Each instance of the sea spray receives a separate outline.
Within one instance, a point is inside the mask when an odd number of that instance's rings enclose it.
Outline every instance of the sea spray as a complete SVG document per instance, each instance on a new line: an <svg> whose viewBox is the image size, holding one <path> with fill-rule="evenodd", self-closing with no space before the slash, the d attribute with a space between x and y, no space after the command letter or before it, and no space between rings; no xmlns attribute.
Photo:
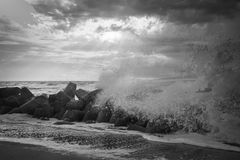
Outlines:
<svg viewBox="0 0 240 160"><path fill-rule="evenodd" d="M239 133L240 135L240 87L239 83L240 77L240 46L240 41L229 39L227 40L220 40L216 44L202 45L192 45L192 52L188 58L182 65L181 74L175 73L176 77L158 78L140 78L134 74L134 70L131 69L123 71L122 68L126 69L126 66L122 67L103 73L97 86L105 90L98 98L98 103L103 103L107 100L111 99L113 106L117 107L121 107L131 114L140 115L144 114L148 119L153 120L161 117L176 122L178 126L182 129L189 132L199 132L203 133L210 132L225 141L232 141L240 144ZM170 67L174 72L178 71L179 65ZM166 64L161 66L162 71L164 67L168 67L168 71L170 65L164 62ZM131 63L128 63L128 67L131 68ZM141 65L142 62L136 64Z"/></svg>

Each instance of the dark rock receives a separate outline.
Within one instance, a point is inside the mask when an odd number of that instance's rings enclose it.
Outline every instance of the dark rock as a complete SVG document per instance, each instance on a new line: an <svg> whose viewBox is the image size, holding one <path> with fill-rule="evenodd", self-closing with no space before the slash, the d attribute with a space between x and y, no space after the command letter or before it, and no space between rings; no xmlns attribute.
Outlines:
<svg viewBox="0 0 240 160"><path fill-rule="evenodd" d="M47 105L41 108L36 108L33 115L34 117L42 119L40 118L49 118L53 116L53 108Z"/></svg>
<svg viewBox="0 0 240 160"><path fill-rule="evenodd" d="M49 95L49 103L52 104L57 100L57 94L53 94Z"/></svg>
<svg viewBox="0 0 240 160"><path fill-rule="evenodd" d="M35 111L35 109L40 108L50 107L50 106L48 102L48 98L46 96L42 95L40 96L35 97L26 103L17 108L15 108L11 111L8 113L25 113L33 115Z"/></svg>
<svg viewBox="0 0 240 160"><path fill-rule="evenodd" d="M158 119L156 120L149 122L151 121L149 121L146 127L146 132L149 133L159 133L166 134L171 132L171 128L169 124L168 125L168 120L166 119Z"/></svg>
<svg viewBox="0 0 240 160"><path fill-rule="evenodd" d="M47 117L40 117L40 120L44 120L48 121L50 119Z"/></svg>
<svg viewBox="0 0 240 160"><path fill-rule="evenodd" d="M9 87L5 88L0 88L0 98L6 98L12 96L16 96L20 95L21 91L22 90L18 87Z"/></svg>
<svg viewBox="0 0 240 160"><path fill-rule="evenodd" d="M114 111L112 116L110 120L110 123L114 123L115 126L127 126L129 124L130 120L129 116L127 112L120 108L118 108L118 109Z"/></svg>
<svg viewBox="0 0 240 160"><path fill-rule="evenodd" d="M0 98L0 105L1 107L4 103L3 104L3 99Z"/></svg>
<svg viewBox="0 0 240 160"><path fill-rule="evenodd" d="M35 96L31 93L31 92L27 87L23 87L22 89L21 87L21 94L19 98L19 103L20 101L21 105L27 102L28 101L33 97Z"/></svg>
<svg viewBox="0 0 240 160"><path fill-rule="evenodd" d="M97 118L100 110L101 109L97 106L92 106L94 107L90 107L92 108L88 110L85 115L83 119L84 122L89 121L96 121Z"/></svg>
<svg viewBox="0 0 240 160"><path fill-rule="evenodd" d="M63 116L63 120L72 122L73 121L81 121L83 118L85 114L85 112L84 111L74 110L66 110L66 111Z"/></svg>
<svg viewBox="0 0 240 160"><path fill-rule="evenodd" d="M96 89L98 90L95 90L91 92L90 91L87 95L86 94L83 98L85 102L85 105L88 105L90 103L95 103L95 101L97 97L98 94L102 92L102 90L100 89Z"/></svg>
<svg viewBox="0 0 240 160"><path fill-rule="evenodd" d="M12 107L8 106L0 106L0 114L5 114L11 111L12 109Z"/></svg>
<svg viewBox="0 0 240 160"><path fill-rule="evenodd" d="M136 124L129 124L127 129L129 130L133 130L143 132L145 132L146 128L138 125Z"/></svg>
<svg viewBox="0 0 240 160"><path fill-rule="evenodd" d="M55 116L53 117L60 119L61 119L66 110L66 105L72 98L70 97L62 91L58 92L57 94L51 95L49 97L49 101L50 105L54 108L54 112Z"/></svg>
<svg viewBox="0 0 240 160"><path fill-rule="evenodd" d="M52 124L57 125L73 125L74 123L73 122L63 121L59 121Z"/></svg>
<svg viewBox="0 0 240 160"><path fill-rule="evenodd" d="M84 101L82 100L75 100L73 99L69 101L66 105L66 109L69 110L84 110Z"/></svg>
<svg viewBox="0 0 240 160"><path fill-rule="evenodd" d="M16 96L11 96L9 97L4 99L3 102L4 105L9 106L13 108L19 107L21 104L19 100L19 95L18 97Z"/></svg>
<svg viewBox="0 0 240 160"><path fill-rule="evenodd" d="M95 121L100 122L109 122L112 115L112 111L109 107L106 107L102 108L97 117L97 120Z"/></svg>
<svg viewBox="0 0 240 160"><path fill-rule="evenodd" d="M19 107L21 105L25 103L30 100L33 96L33 94L25 87L24 87L19 91L22 91L18 94L20 95L10 96L8 97L3 99L3 101L2 99L4 105L9 106L13 108Z"/></svg>
<svg viewBox="0 0 240 160"><path fill-rule="evenodd" d="M84 98L84 96L86 96L89 92L82 89L78 89L78 91L77 89L75 93L77 97L79 100L80 100Z"/></svg>
<svg viewBox="0 0 240 160"><path fill-rule="evenodd" d="M64 88L64 93L70 97L73 98L75 97L75 93L77 86L75 83L69 82L65 89Z"/></svg>
<svg viewBox="0 0 240 160"><path fill-rule="evenodd" d="M91 109L94 104L91 102L85 106L84 111L86 112L90 110L91 110Z"/></svg>

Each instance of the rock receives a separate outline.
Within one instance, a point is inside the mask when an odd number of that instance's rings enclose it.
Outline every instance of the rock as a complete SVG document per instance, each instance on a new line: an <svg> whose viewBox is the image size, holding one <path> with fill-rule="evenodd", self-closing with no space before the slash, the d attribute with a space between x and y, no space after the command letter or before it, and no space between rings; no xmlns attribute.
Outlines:
<svg viewBox="0 0 240 160"><path fill-rule="evenodd" d="M112 116L110 120L110 123L114 123L115 126L127 126L129 122L130 121L129 116L127 112L120 108L118 108L118 109L114 111Z"/></svg>
<svg viewBox="0 0 240 160"><path fill-rule="evenodd" d="M112 115L112 110L108 107L104 107L104 109L103 107L99 113L98 112L97 120L95 121L100 122L109 122L110 119Z"/></svg>
<svg viewBox="0 0 240 160"><path fill-rule="evenodd" d="M78 89L78 91L77 89L75 93L77 97L79 100L82 100L84 96L86 96L89 92L82 89Z"/></svg>
<svg viewBox="0 0 240 160"><path fill-rule="evenodd" d="M14 108L18 107L23 104L30 100L33 96L33 94L25 87L24 87L19 91L22 91L18 94L20 95L13 95L3 99L2 101L3 101L2 103L7 106L11 106L10 107Z"/></svg>
<svg viewBox="0 0 240 160"><path fill-rule="evenodd" d="M74 123L66 121L59 121L52 124L56 125L73 125Z"/></svg>
<svg viewBox="0 0 240 160"><path fill-rule="evenodd" d="M26 87L22 87L21 90L21 94L19 98L19 101L21 105L25 103L31 99L31 98L35 96L31 93L31 91Z"/></svg>
<svg viewBox="0 0 240 160"><path fill-rule="evenodd" d="M73 98L75 97L75 93L77 86L75 83L69 82L65 89L64 88L64 93L70 97Z"/></svg>
<svg viewBox="0 0 240 160"><path fill-rule="evenodd" d="M4 105L9 106L13 108L19 107L21 104L19 100L19 97L15 96L11 96L9 97L4 99L3 102Z"/></svg>
<svg viewBox="0 0 240 160"><path fill-rule="evenodd" d="M69 110L82 110L80 111L84 110L84 102L81 98L81 100L75 100L73 99L69 101L66 105L66 109Z"/></svg>
<svg viewBox="0 0 240 160"><path fill-rule="evenodd" d="M166 134L171 132L171 128L169 124L168 125L168 120L166 119L159 119L155 120L150 122L151 121L149 121L146 127L146 131L144 132L151 133L159 133Z"/></svg>
<svg viewBox="0 0 240 160"><path fill-rule="evenodd" d="M0 98L0 105L1 107L4 103L3 104L3 99Z"/></svg>
<svg viewBox="0 0 240 160"><path fill-rule="evenodd" d="M98 106L94 106L90 108L86 113L83 119L84 122L89 121L96 121L97 118L100 110Z"/></svg>
<svg viewBox="0 0 240 160"><path fill-rule="evenodd" d="M5 114L11 111L12 109L12 107L8 106L0 106L0 114Z"/></svg>
<svg viewBox="0 0 240 160"><path fill-rule="evenodd" d="M41 108L36 108L33 115L34 117L42 119L45 118L49 118L53 116L53 108L49 106L45 105L47 106L45 106Z"/></svg>
<svg viewBox="0 0 240 160"><path fill-rule="evenodd" d="M129 130L133 130L143 132L145 132L146 128L138 125L136 124L129 124L127 129Z"/></svg>
<svg viewBox="0 0 240 160"><path fill-rule="evenodd" d="M55 116L53 117L60 119L61 119L66 110L66 105L72 98L70 97L62 91L58 92L57 94L51 95L49 97L49 101L50 105L54 108L54 112Z"/></svg>
<svg viewBox="0 0 240 160"><path fill-rule="evenodd" d="M63 116L63 120L72 122L73 121L81 121L83 118L85 114L85 112L84 111L74 110L66 110L66 111Z"/></svg>
<svg viewBox="0 0 240 160"><path fill-rule="evenodd" d="M0 88L0 98L6 98L12 96L16 96L20 95L21 91L22 90L18 87L9 87L5 88Z"/></svg>
<svg viewBox="0 0 240 160"><path fill-rule="evenodd" d="M11 111L8 113L25 113L33 115L35 111L35 109L40 108L50 107L48 100L49 99L45 96L42 95L40 96L35 97L26 103L17 108L15 108Z"/></svg>
<svg viewBox="0 0 240 160"><path fill-rule="evenodd" d="M85 102L85 105L88 105L90 103L95 103L95 101L97 97L98 94L102 92L102 90L100 89L96 89L98 90L95 90L91 92L90 91L87 95L86 94L83 98Z"/></svg>

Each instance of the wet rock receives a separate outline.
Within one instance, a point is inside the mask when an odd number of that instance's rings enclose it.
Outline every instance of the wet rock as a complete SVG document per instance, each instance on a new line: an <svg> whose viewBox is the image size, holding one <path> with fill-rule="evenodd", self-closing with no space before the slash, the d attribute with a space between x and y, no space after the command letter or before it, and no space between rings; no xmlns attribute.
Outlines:
<svg viewBox="0 0 240 160"><path fill-rule="evenodd" d="M73 125L74 123L66 121L57 121L59 122L55 122L54 125Z"/></svg>
<svg viewBox="0 0 240 160"><path fill-rule="evenodd" d="M49 97L49 101L50 105L54 108L54 115L55 113L54 117L60 119L61 119L66 110L66 105L72 98L70 97L62 91L61 91L56 94L50 95Z"/></svg>
<svg viewBox="0 0 240 160"><path fill-rule="evenodd" d="M84 102L81 98L81 100L75 100L73 99L69 101L66 105L66 109L69 110L84 110Z"/></svg>
<svg viewBox="0 0 240 160"><path fill-rule="evenodd" d="M47 117L40 117L40 120L43 120L48 121L50 119Z"/></svg>
<svg viewBox="0 0 240 160"><path fill-rule="evenodd" d="M111 108L107 107L103 107L105 108L102 108L97 117L97 120L95 121L100 122L109 122L112 115L112 111Z"/></svg>
<svg viewBox="0 0 240 160"><path fill-rule="evenodd" d="M169 124L167 119L156 119L158 120L150 121L149 121L146 127L146 131L144 132L151 133L159 133L166 134L171 132L171 126Z"/></svg>
<svg viewBox="0 0 240 160"><path fill-rule="evenodd" d="M69 82L65 89L64 88L64 93L70 97L73 98L75 97L75 93L77 86L75 83Z"/></svg>
<svg viewBox="0 0 240 160"><path fill-rule="evenodd" d="M129 124L127 129L129 130L133 130L143 132L145 132L146 128L138 125L136 124Z"/></svg>
<svg viewBox="0 0 240 160"><path fill-rule="evenodd" d="M25 87L24 86L21 90L20 88L20 93L17 95L13 95L3 99L2 102L4 105L9 106L13 108L19 107L21 105L25 103L31 99L34 95Z"/></svg>
<svg viewBox="0 0 240 160"><path fill-rule="evenodd" d="M45 118L49 118L53 116L53 108L48 105L44 105L46 106L40 108L36 108L33 115L34 117L42 119Z"/></svg>
<svg viewBox="0 0 240 160"><path fill-rule="evenodd" d="M31 99L33 96L34 98L34 96L30 90L26 87L22 87L24 88L21 88L21 93L19 97L19 101L21 105L25 103Z"/></svg>
<svg viewBox="0 0 240 160"><path fill-rule="evenodd" d="M8 106L0 106L0 114L5 114L11 111L12 109L12 107Z"/></svg>
<svg viewBox="0 0 240 160"><path fill-rule="evenodd" d="M114 123L115 126L127 126L129 122L130 118L129 120L129 116L128 113L124 110L120 108L119 108L114 111L112 116L110 120L110 123Z"/></svg>
<svg viewBox="0 0 240 160"><path fill-rule="evenodd" d="M77 89L75 93L78 99L81 100L85 97L83 96L86 96L89 92L82 89L78 89L78 91Z"/></svg>
<svg viewBox="0 0 240 160"><path fill-rule="evenodd" d="M8 97L3 100L3 104L7 106L9 106L13 108L19 107L21 104L19 100L19 97L15 96L12 96Z"/></svg>
<svg viewBox="0 0 240 160"><path fill-rule="evenodd" d="M48 98L46 96L43 95L35 97L26 103L17 108L15 108L11 111L8 113L25 113L33 115L35 111L35 109L40 108L50 107L48 100Z"/></svg>
<svg viewBox="0 0 240 160"><path fill-rule="evenodd" d="M16 96L20 95L21 91L22 90L18 87L9 87L5 88L0 88L0 98L6 98L12 96Z"/></svg>
<svg viewBox="0 0 240 160"><path fill-rule="evenodd" d="M94 103L97 97L97 95L101 93L103 91L100 89L96 89L98 90L95 90L91 92L90 91L87 95L86 94L83 98L85 102L85 105L88 105L90 103Z"/></svg>
<svg viewBox="0 0 240 160"><path fill-rule="evenodd" d="M63 120L72 122L73 121L81 121L83 118L85 114L85 112L84 111L74 110L66 110L66 111L63 116Z"/></svg>
<svg viewBox="0 0 240 160"><path fill-rule="evenodd" d="M99 106L94 106L90 108L86 113L83 119L84 122L89 121L96 121L97 118L100 110Z"/></svg>

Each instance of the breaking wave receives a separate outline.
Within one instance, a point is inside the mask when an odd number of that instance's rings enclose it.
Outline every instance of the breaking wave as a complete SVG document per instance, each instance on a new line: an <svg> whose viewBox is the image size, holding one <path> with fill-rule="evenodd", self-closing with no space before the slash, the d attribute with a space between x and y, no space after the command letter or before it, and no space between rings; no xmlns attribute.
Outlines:
<svg viewBox="0 0 240 160"><path fill-rule="evenodd" d="M106 102L110 98L114 107L122 107L129 113L152 120L159 118L167 119L169 123L175 122L180 129L189 132L211 133L223 141L240 143L240 87L239 83L240 77L240 42L237 40L229 39L227 40L222 40L216 44L202 45L192 45L192 52L184 62L181 67L181 71L179 71L179 65L172 63L162 62L161 69L165 67L167 71L169 67L174 70L176 76L163 77L159 78L140 78L134 74L134 70L127 71L126 68L130 68L137 63L128 63L128 66L119 66L105 72L101 75L98 87L103 88L104 92L98 98L97 103L102 104ZM141 66L142 62L137 64Z"/></svg>

